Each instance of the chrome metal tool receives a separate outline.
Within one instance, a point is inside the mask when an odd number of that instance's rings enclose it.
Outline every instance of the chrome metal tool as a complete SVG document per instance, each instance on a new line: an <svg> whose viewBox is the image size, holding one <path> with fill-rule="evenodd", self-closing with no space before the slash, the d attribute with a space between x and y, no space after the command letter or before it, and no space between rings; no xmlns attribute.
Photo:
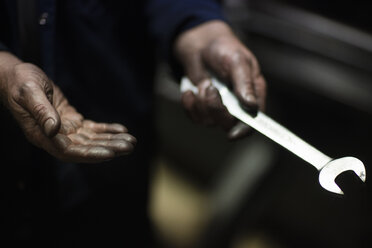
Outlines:
<svg viewBox="0 0 372 248"><path fill-rule="evenodd" d="M259 111L254 117L242 109L238 100L234 94L230 91L226 85L220 82L216 78L212 78L212 84L219 92L221 96L222 102L230 114L253 128L293 153L315 167L320 172L319 177L319 181L322 187L327 190L339 194L343 194L343 192L335 182L335 178L343 172L351 170L355 172L358 177L365 183L366 177L366 171L364 165L359 159L352 157L345 157L337 159L332 159L298 137L283 126L279 124L263 113ZM198 88L194 86L188 78L183 77L181 83L181 92L191 91L195 94L198 94Z"/></svg>

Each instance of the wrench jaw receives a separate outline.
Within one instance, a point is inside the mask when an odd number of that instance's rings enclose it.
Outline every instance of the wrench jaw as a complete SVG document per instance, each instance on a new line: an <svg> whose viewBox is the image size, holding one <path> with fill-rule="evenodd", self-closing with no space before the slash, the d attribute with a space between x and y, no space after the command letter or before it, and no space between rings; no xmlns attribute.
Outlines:
<svg viewBox="0 0 372 248"><path fill-rule="evenodd" d="M364 183L366 179L366 172L363 163L359 160L353 157L346 157L334 160L325 155L299 138L288 130L262 113L260 111L257 116L253 117L248 114L241 108L238 100L230 90L222 83L218 81L218 79L212 77L213 84L218 90L221 96L223 103L231 114L243 122L249 125L255 129L311 164L320 171L319 182L324 189L337 194L343 194L343 192L335 182L336 177L343 172L351 170L355 172ZM195 94L198 94L198 88L192 84L190 80L186 77L183 77L181 83L181 92L191 91Z"/></svg>
<svg viewBox="0 0 372 248"><path fill-rule="evenodd" d="M358 177L365 183L366 177L366 173L364 165L359 159L352 157L343 157L345 158L336 159L329 162L320 170L319 181L322 187L327 190L334 193L343 195L343 192L335 182L335 178L343 172L351 170L355 172Z"/></svg>

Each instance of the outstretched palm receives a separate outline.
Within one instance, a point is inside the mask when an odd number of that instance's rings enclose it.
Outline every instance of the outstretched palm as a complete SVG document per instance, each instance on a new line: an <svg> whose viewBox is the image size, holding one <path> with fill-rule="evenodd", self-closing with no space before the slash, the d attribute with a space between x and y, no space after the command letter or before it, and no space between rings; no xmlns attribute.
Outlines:
<svg viewBox="0 0 372 248"><path fill-rule="evenodd" d="M20 125L29 141L35 145L45 150L52 155L64 161L89 163L109 160L117 156L128 154L133 150L136 140L134 137L127 133L127 129L122 124L117 124L97 123L93 121L87 120L71 106L59 88L53 84L41 70L35 66L30 64L20 64L15 67L7 76L5 91L7 94L6 104Z"/></svg>

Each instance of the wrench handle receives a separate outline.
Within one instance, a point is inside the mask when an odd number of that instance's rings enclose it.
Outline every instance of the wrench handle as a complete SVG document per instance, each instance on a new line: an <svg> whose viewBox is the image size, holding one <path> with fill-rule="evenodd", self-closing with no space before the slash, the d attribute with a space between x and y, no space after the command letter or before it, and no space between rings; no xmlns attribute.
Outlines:
<svg viewBox="0 0 372 248"><path fill-rule="evenodd" d="M257 115L254 117L242 109L238 100L234 94L228 89L226 85L218 81L216 78L212 77L212 83L218 90L221 96L222 102L230 114L269 138L280 145L312 165L319 171L332 159L304 141L287 129L260 111L258 111ZM189 90L198 95L198 88L194 86L188 78L183 77L181 83L181 93Z"/></svg>

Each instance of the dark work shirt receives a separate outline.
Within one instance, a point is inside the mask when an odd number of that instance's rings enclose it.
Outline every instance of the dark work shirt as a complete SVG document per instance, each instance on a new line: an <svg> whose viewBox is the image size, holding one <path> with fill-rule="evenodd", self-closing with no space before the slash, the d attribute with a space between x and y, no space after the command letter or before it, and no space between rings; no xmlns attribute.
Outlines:
<svg viewBox="0 0 372 248"><path fill-rule="evenodd" d="M124 229L112 229L115 225L131 226L132 233L141 233L144 237L146 232L143 228L144 216L146 211L148 160L151 153L152 119L153 78L156 58L155 53L171 62L172 43L177 34L206 21L223 18L218 3L213 0L147 0L125 1L103 0L34 0L37 4L36 13L34 38L40 51L38 59L24 56L24 41L20 40L18 8L16 4L23 0L0 0L0 50L7 50L26 61L37 63L62 90L72 105L87 118L100 122L118 122L124 124L138 140L138 144L133 154L98 166L65 164L56 161L44 152L29 145L19 129L5 109L1 111L2 126L0 146L3 152L2 161L4 170L1 174L4 180L0 180L6 188L2 187L6 203L2 213L8 212L7 223L12 223L7 229L15 239L38 242L47 236L54 240L53 235L61 236L68 247L72 240L84 240L84 235L92 239L100 237L104 240L120 241L125 244L128 239L139 241L136 235L124 233ZM51 219L60 227L59 231L51 235L53 228L45 228L50 225ZM18 185L25 196L18 197L20 189L8 188L9 184ZM11 138L14 142L9 145ZM58 235L61 231L64 235Z"/></svg>
<svg viewBox="0 0 372 248"><path fill-rule="evenodd" d="M126 125L136 128L139 122L148 115L151 105L152 86L154 65L154 49L158 48L163 56L169 58L173 39L181 31L211 19L221 19L222 17L218 4L213 0L144 0L140 1L88 0L66 0L62 1L50 0L38 0L38 9L41 55L40 67L61 87L72 103L76 104L80 111L89 118L97 115L98 121L126 121ZM17 16L17 0L0 1L1 30L0 35L0 48L7 49L20 56Z"/></svg>

